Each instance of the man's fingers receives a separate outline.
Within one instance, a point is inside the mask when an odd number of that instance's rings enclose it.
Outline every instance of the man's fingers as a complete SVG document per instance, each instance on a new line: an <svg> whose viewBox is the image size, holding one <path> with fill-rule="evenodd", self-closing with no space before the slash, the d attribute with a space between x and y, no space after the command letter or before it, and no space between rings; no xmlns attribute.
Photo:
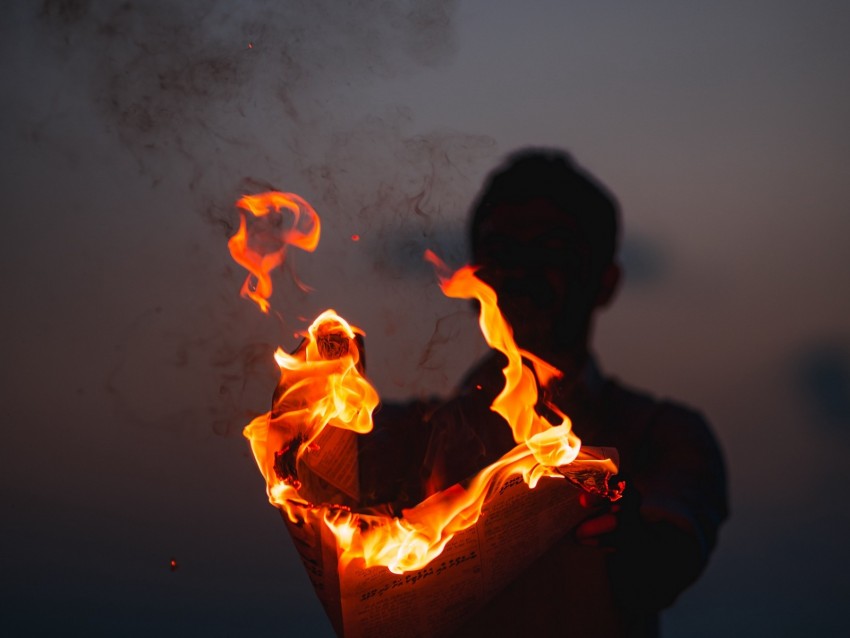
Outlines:
<svg viewBox="0 0 850 638"><path fill-rule="evenodd" d="M605 544L604 536L610 534L616 530L618 523L617 513L621 510L620 504L611 504L608 500L587 492L582 492L579 496L580 504L584 507L590 509L607 506L607 510L597 516L588 519L578 525L575 531L575 538L582 545L598 547Z"/></svg>
<svg viewBox="0 0 850 638"><path fill-rule="evenodd" d="M583 544L598 544L598 536L611 533L617 528L617 517L612 513L607 513L600 516L589 519L580 524L575 531L575 536L578 541Z"/></svg>
<svg viewBox="0 0 850 638"><path fill-rule="evenodd" d="M580 505L585 508L591 509L609 502L608 500L597 495L582 491L579 496Z"/></svg>

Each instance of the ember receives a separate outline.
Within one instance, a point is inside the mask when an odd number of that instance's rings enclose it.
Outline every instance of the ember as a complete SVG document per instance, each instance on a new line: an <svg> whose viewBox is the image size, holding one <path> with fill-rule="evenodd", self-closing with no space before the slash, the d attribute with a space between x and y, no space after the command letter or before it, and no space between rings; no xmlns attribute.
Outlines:
<svg viewBox="0 0 850 638"><path fill-rule="evenodd" d="M326 360L333 360L338 359L348 354L349 350L349 340L342 327L341 324L335 324L330 322L326 322L319 327L316 338L318 349L322 358Z"/></svg>
<svg viewBox="0 0 850 638"><path fill-rule="evenodd" d="M276 476L281 480L294 485L298 489L297 481L296 458L296 454L305 440L302 435L298 435L281 449L274 453L274 471Z"/></svg>

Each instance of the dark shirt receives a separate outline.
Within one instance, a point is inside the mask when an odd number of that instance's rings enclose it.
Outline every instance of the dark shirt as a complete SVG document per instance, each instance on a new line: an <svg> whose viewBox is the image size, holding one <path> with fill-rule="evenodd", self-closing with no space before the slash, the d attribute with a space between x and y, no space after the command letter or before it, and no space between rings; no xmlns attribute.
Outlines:
<svg viewBox="0 0 850 638"><path fill-rule="evenodd" d="M546 398L568 415L583 445L618 448L621 477L627 482L616 531L605 539L601 548L578 545L570 531L479 613L457 635L470 636L513 636L541 630L550 636L658 636L658 612L669 604L701 574L717 541L718 529L727 516L726 480L722 454L703 416L683 406L626 388L614 380L602 377L591 360L578 379L562 380L549 389ZM494 352L468 375L454 399L440 405L423 403L388 407L383 420L406 420L402 427L376 429L406 442L407 453L394 471L405 478L391 488L403 494L402 507L474 475L515 446L509 426L488 407L504 386L503 357Z"/></svg>

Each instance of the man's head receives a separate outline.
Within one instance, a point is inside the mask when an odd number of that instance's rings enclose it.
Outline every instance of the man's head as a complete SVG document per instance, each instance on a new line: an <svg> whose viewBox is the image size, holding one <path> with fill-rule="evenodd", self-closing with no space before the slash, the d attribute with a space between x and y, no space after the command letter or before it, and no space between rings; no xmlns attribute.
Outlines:
<svg viewBox="0 0 850 638"><path fill-rule="evenodd" d="M470 231L473 262L480 267L479 276L496 290L501 310L512 325L519 346L544 357L548 354L584 354L593 311L608 301L615 291L620 272L615 260L618 237L618 207L612 196L599 184L575 165L567 154L552 150L526 149L513 154L490 175L472 209Z"/></svg>

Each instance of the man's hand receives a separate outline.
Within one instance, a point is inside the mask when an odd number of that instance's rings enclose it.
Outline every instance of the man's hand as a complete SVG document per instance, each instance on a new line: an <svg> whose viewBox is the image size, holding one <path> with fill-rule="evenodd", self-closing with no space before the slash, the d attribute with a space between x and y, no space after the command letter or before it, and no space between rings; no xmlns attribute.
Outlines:
<svg viewBox="0 0 850 638"><path fill-rule="evenodd" d="M637 490L626 490L619 501L613 503L589 493L583 493L579 496L581 505L594 511L592 516L577 526L574 532L575 539L580 545L594 547L610 555L609 566L612 587L621 604L629 607L658 610L670 605L677 595L696 578L704 562L700 553L700 547L693 535L667 521L646 522L641 518L639 506L642 500Z"/></svg>
<svg viewBox="0 0 850 638"><path fill-rule="evenodd" d="M619 515L622 507L618 504L613 504L604 499L583 491L579 498L582 506L589 509L596 509L603 505L608 505L601 513L586 520L577 526L574 533L575 537L579 544L587 546L600 547L607 551L612 552L616 550L614 542L614 534L617 530L619 525Z"/></svg>

